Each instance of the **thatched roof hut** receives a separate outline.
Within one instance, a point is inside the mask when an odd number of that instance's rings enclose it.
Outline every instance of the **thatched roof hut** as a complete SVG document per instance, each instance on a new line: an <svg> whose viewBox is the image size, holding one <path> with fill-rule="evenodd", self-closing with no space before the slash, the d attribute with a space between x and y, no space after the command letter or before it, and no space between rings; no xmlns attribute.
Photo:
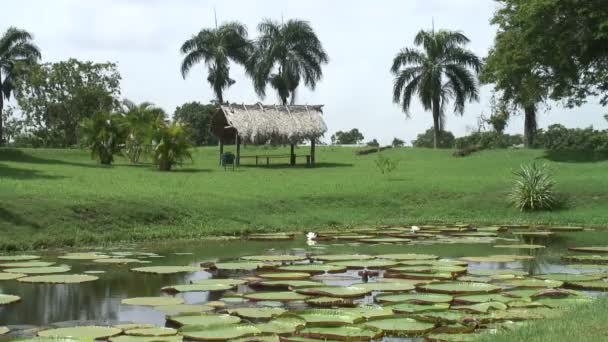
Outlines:
<svg viewBox="0 0 608 342"><path fill-rule="evenodd" d="M212 124L213 133L219 138L223 138L227 141L233 139L238 132L240 142L255 144L271 143L282 144L295 144L305 140L318 139L328 130L322 116L322 105L309 106L305 105L289 105L285 106L273 105L263 105L259 103L254 105L236 104L222 104L213 119Z"/></svg>
<svg viewBox="0 0 608 342"><path fill-rule="evenodd" d="M327 127L322 117L322 105L265 105L258 103L253 105L237 104L222 104L212 119L211 125L212 132L220 139L220 153L223 153L223 144L230 141L235 141L237 146L237 163L240 159L240 143L261 144L269 143L278 144L291 144L291 164L295 164L295 156L293 150L294 145L306 140L311 140L311 152L312 164L314 164L314 150L315 142L327 131Z"/></svg>

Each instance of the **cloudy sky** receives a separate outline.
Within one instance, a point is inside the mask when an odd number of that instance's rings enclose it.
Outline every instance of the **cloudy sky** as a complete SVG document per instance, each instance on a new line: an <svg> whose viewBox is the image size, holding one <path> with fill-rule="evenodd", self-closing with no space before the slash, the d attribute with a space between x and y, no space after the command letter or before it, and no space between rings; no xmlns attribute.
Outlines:
<svg viewBox="0 0 608 342"><path fill-rule="evenodd" d="M493 41L495 30L488 22L497 5L490 0L197 0L0 0L0 31L9 26L16 26L32 32L43 53L43 61L58 61L72 57L100 62L116 62L122 75L122 95L137 102L150 101L171 112L179 105L188 101L208 102L213 96L203 67L195 68L185 81L179 71L182 56L178 53L181 43L202 28L214 26L214 6L219 21L238 20L247 25L251 38L256 36L256 25L263 19L300 18L311 22L330 57L330 63L324 67L324 78L315 91L299 90L298 103L325 104L325 117L329 130L325 140L335 131L358 127L368 140L376 138L383 143L389 143L394 136L409 141L432 124L431 114L423 110L417 101L413 103L410 119L406 119L399 106L392 103L392 77L389 70L393 57L400 48L411 45L416 32L421 29L429 29L434 19L435 27L463 31L472 41L469 48L484 57ZM608 111L591 100L591 104L571 110L552 102L538 120L542 127L558 122L570 127L585 127L608 128L602 116ZM457 135L463 135L475 127L479 114L489 114L490 87L483 87L481 102L468 105L463 118L448 114L447 127ZM241 67L233 66L231 76L238 82L227 91L224 99L239 103L250 103L259 101ZM508 131L522 132L523 116L512 117ZM277 97L269 90L265 103L277 103Z"/></svg>

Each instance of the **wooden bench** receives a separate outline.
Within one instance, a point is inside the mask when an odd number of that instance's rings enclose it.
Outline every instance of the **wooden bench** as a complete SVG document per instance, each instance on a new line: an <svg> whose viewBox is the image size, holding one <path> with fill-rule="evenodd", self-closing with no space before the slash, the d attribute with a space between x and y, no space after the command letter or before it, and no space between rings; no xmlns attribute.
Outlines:
<svg viewBox="0 0 608 342"><path fill-rule="evenodd" d="M280 159L285 158L290 159L290 154L278 154L274 155L258 155L240 156L240 159L255 159L255 165L259 165L260 161L265 159L266 161L266 165L270 165L270 160L273 159ZM294 155L294 163L295 165L295 160L300 157L302 158L306 158L306 165L310 166L311 164L311 156L309 155Z"/></svg>

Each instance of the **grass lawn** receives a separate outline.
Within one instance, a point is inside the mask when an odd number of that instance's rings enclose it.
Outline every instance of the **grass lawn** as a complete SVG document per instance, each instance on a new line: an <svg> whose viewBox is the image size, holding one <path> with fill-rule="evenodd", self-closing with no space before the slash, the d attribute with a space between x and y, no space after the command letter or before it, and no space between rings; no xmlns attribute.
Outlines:
<svg viewBox="0 0 608 342"><path fill-rule="evenodd" d="M386 156L399 161L398 169L388 177L380 174L375 165L376 155L355 156L352 148L322 147L318 149L318 168L289 167L280 161L268 168L244 166L234 172L221 169L217 164L218 148L206 147L194 150L194 162L169 173L158 172L150 164L130 165L124 158L118 158L114 167L101 167L91 160L87 151L58 149L0 149L0 250L7 250L165 239L189 239L207 235L234 234L257 231L304 230L379 224L448 222L485 223L535 223L608 225L608 161L593 161L576 154L547 155L541 150L500 150L480 152L465 158L452 157L451 151L401 148L382 152ZM521 164L537 160L549 164L554 172L558 190L569 197L564 209L543 213L520 213L506 203L506 194L512 182L512 172ZM261 148L245 147L243 155L286 152L286 148ZM301 147L296 153L309 153L307 147Z"/></svg>

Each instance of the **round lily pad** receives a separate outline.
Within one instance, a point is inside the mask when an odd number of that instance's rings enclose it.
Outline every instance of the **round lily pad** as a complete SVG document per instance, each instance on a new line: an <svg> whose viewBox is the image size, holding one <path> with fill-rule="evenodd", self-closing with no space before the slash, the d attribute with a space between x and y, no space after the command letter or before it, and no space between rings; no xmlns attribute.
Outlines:
<svg viewBox="0 0 608 342"><path fill-rule="evenodd" d="M346 287L338 286L321 286L319 287L303 288L299 288L294 291L302 294L324 296L342 298L348 298L361 297L368 294L372 291L366 288L350 286Z"/></svg>
<svg viewBox="0 0 608 342"><path fill-rule="evenodd" d="M172 305L155 306L154 309L165 313L181 314L192 313L202 313L212 311L215 309L211 306L200 304L176 304Z"/></svg>
<svg viewBox="0 0 608 342"><path fill-rule="evenodd" d="M535 275L535 278L546 280L555 280L564 282L568 283L572 282L595 281L603 279L604 277L603 275L585 274L560 273L559 273L552 273L548 274Z"/></svg>
<svg viewBox="0 0 608 342"><path fill-rule="evenodd" d="M297 315L305 320L307 326L318 325L336 325L355 324L364 320L364 318L360 313L331 309L307 309L305 310L300 310L296 312Z"/></svg>
<svg viewBox="0 0 608 342"><path fill-rule="evenodd" d="M36 283L59 284L73 284L94 281L100 279L96 276L83 274L60 274L56 275L51 275L31 276L19 278L16 280L20 282L31 283Z"/></svg>
<svg viewBox="0 0 608 342"><path fill-rule="evenodd" d="M347 261L343 261L331 262L331 265L341 266L342 267L346 267L349 269L365 269L363 268L372 269L383 269L395 266L398 264L398 261L390 260L351 260Z"/></svg>
<svg viewBox="0 0 608 342"><path fill-rule="evenodd" d="M247 281L240 279L236 279L228 278L224 279L216 278L213 278L209 279L203 279L192 281L193 284L204 285L222 285L235 287L239 285L242 285L247 283Z"/></svg>
<svg viewBox="0 0 608 342"><path fill-rule="evenodd" d="M324 261L337 261L358 260L367 260L372 259L375 257L369 255L357 254L330 254L326 255L316 255L311 257L314 259Z"/></svg>
<svg viewBox="0 0 608 342"><path fill-rule="evenodd" d="M412 318L404 317L397 317L395 318L386 318L368 321L365 325L371 327L382 330L382 331L393 334L414 335L420 335L428 332L434 329L435 325L432 323L420 322Z"/></svg>
<svg viewBox="0 0 608 342"><path fill-rule="evenodd" d="M238 323L242 320L237 316L230 315L224 314L205 314L197 315L185 314L187 315L168 316L167 320L180 326L191 326L206 327L218 325L229 325Z"/></svg>
<svg viewBox="0 0 608 342"><path fill-rule="evenodd" d="M321 286L325 286L325 283L308 280L264 280L259 282L255 283L256 286L271 287L286 287L290 288L307 287Z"/></svg>
<svg viewBox="0 0 608 342"><path fill-rule="evenodd" d="M289 280L298 280L310 278L311 275L309 273L299 272L274 272L272 273L263 273L256 275L259 277L268 279Z"/></svg>
<svg viewBox="0 0 608 342"><path fill-rule="evenodd" d="M359 239L358 241L365 243L389 244L408 243L412 241L412 240L407 238L389 237L378 237L376 238L371 238Z"/></svg>
<svg viewBox="0 0 608 342"><path fill-rule="evenodd" d="M258 292L244 293L243 296L245 298L256 301L282 301L280 302L307 300L310 297L299 293L288 291L279 291L277 292Z"/></svg>
<svg viewBox="0 0 608 342"><path fill-rule="evenodd" d="M234 288L234 285L218 284L189 284L185 285L175 285L162 287L161 290L162 291L170 293L191 292L196 292L219 291L223 291L228 290Z"/></svg>
<svg viewBox="0 0 608 342"><path fill-rule="evenodd" d="M18 273L6 273L0 272L0 280L12 280L24 277L26 276L26 274Z"/></svg>
<svg viewBox="0 0 608 342"><path fill-rule="evenodd" d="M9 268L16 268L35 267L46 267L54 265L54 263L53 262L31 261L24 261L22 262L16 262L4 263L0 264L0 267Z"/></svg>
<svg viewBox="0 0 608 342"><path fill-rule="evenodd" d="M397 282L392 283L388 282L372 282L368 283L360 283L354 284L351 286L365 289L369 291L394 292L404 292L416 289L414 285L410 283L402 282L401 283Z"/></svg>
<svg viewBox="0 0 608 342"><path fill-rule="evenodd" d="M376 301L383 303L397 303L406 302L418 304L427 304L448 303L452 301L453 297L449 295L444 294L426 293L409 293L405 294L396 294L382 295L376 296Z"/></svg>
<svg viewBox="0 0 608 342"><path fill-rule="evenodd" d="M280 266L281 263L273 262L224 262L222 263L215 263L213 268L220 270L229 270L227 271L233 270L252 271L260 269L265 269Z"/></svg>
<svg viewBox="0 0 608 342"><path fill-rule="evenodd" d="M309 305L317 307L334 307L349 306L353 306L354 304L353 300L347 298L325 297L314 297L304 301Z"/></svg>
<svg viewBox="0 0 608 342"><path fill-rule="evenodd" d="M431 334L426 336L425 339L426 342L470 342L477 341L484 335L481 333L467 333L463 334L443 333L436 334Z"/></svg>
<svg viewBox="0 0 608 342"><path fill-rule="evenodd" d="M590 247L573 247L567 248L571 251L579 252L584 253L608 253L608 246L594 246Z"/></svg>
<svg viewBox="0 0 608 342"><path fill-rule="evenodd" d="M442 272L443 273L427 272L407 272L409 273L401 272L388 272L383 275L387 278L400 278L414 280L451 280L455 277L452 273Z"/></svg>
<svg viewBox="0 0 608 342"><path fill-rule="evenodd" d="M450 306L448 303L428 304L399 303L399 304L390 305L390 309L396 313L411 314L425 312L440 311L444 311L448 310Z"/></svg>
<svg viewBox="0 0 608 342"><path fill-rule="evenodd" d="M554 288L561 287L564 282L555 280L531 279L513 279L511 280L507 280L503 282L506 285L515 288Z"/></svg>
<svg viewBox="0 0 608 342"><path fill-rule="evenodd" d="M568 262L587 263L591 263L604 264L608 263L608 255L569 255L567 256L562 256L562 260Z"/></svg>
<svg viewBox="0 0 608 342"><path fill-rule="evenodd" d="M321 274L326 272L331 273L338 273L345 272L347 268L343 266L339 266L328 264L316 264L302 264L283 266L277 268L282 271L297 272L302 272L314 274Z"/></svg>
<svg viewBox="0 0 608 342"><path fill-rule="evenodd" d="M182 342L183 337L179 335L169 336L156 337L148 336L136 336L124 335L120 335L115 337L112 337L108 340L111 342Z"/></svg>
<svg viewBox="0 0 608 342"><path fill-rule="evenodd" d="M81 338L102 339L106 339L110 337L116 336L124 332L120 329L111 327L93 326L79 326L77 327L62 328L45 330L38 332L38 336L45 337L70 338Z"/></svg>
<svg viewBox="0 0 608 342"><path fill-rule="evenodd" d="M469 274L479 276L487 276L506 275L521 276L525 276L529 273L522 271L518 270L506 269L469 269L468 272Z"/></svg>
<svg viewBox="0 0 608 342"><path fill-rule="evenodd" d="M137 336L163 337L164 336L172 336L178 334L176 329L161 327L154 327L152 328L140 328L127 330L125 333L128 335Z"/></svg>
<svg viewBox="0 0 608 342"><path fill-rule="evenodd" d="M381 259L400 260L400 261L407 260L434 260L439 258L438 256L425 254L416 254L404 253L401 253L397 254L387 254L377 255L376 257Z"/></svg>
<svg viewBox="0 0 608 342"><path fill-rule="evenodd" d="M67 266L52 266L48 267L32 267L10 268L3 270L8 273L13 273L34 274L45 274L62 273L69 272L71 269Z"/></svg>
<svg viewBox="0 0 608 342"><path fill-rule="evenodd" d="M4 262L23 261L35 260L40 259L40 256L30 255L3 255L5 256L0 256L0 261Z"/></svg>
<svg viewBox="0 0 608 342"><path fill-rule="evenodd" d="M573 282L568 282L568 286L570 286L576 288L585 290L598 291L608 291L608 282L602 281L577 281Z"/></svg>
<svg viewBox="0 0 608 342"><path fill-rule="evenodd" d="M202 270L200 267L190 266L149 266L145 267L134 268L130 271L142 273L157 274L168 274L185 273L201 271Z"/></svg>
<svg viewBox="0 0 608 342"><path fill-rule="evenodd" d="M223 325L201 326L195 326L195 325L183 327L180 331L181 334L188 339L199 341L222 341L244 337L259 334L260 330L255 325L249 324L221 324Z"/></svg>
<svg viewBox="0 0 608 342"><path fill-rule="evenodd" d="M385 307L372 305L363 305L355 307L349 308L344 308L340 310L347 312L353 312L364 317L366 319L385 317L393 316L394 314L392 308Z"/></svg>
<svg viewBox="0 0 608 342"><path fill-rule="evenodd" d="M235 315L246 318L256 319L269 318L280 315L288 311L282 308L274 307L245 307L243 308L239 308L228 310L229 313Z"/></svg>
<svg viewBox="0 0 608 342"><path fill-rule="evenodd" d="M95 263L104 264L119 264L138 263L151 263L148 261L143 261L138 259L128 258L104 258L100 259L96 259L92 261Z"/></svg>
<svg viewBox="0 0 608 342"><path fill-rule="evenodd" d="M475 313L486 313L491 310L505 310L509 307L506 304L498 302L483 302L485 303L480 303L468 305L457 306L453 306L449 309L454 310L458 310Z"/></svg>
<svg viewBox="0 0 608 342"><path fill-rule="evenodd" d="M60 256L58 256L59 259L72 260L93 260L107 258L111 258L109 257L111 256L94 253L68 253L68 254Z"/></svg>
<svg viewBox="0 0 608 342"><path fill-rule="evenodd" d="M472 295L458 296L453 299L454 304L467 305L481 303L490 302L494 301L497 302L508 303L519 299L512 297L503 295L498 293L492 294L486 294Z"/></svg>
<svg viewBox="0 0 608 342"><path fill-rule="evenodd" d="M252 234L247 236L247 239L251 240L266 241L276 241L293 240L294 236L293 234L275 233L271 233L273 234Z"/></svg>
<svg viewBox="0 0 608 342"><path fill-rule="evenodd" d="M0 294L0 305L5 305L15 303L21 300L22 299L18 296L5 294Z"/></svg>
<svg viewBox="0 0 608 342"><path fill-rule="evenodd" d="M464 257L460 258L461 260L469 262L484 263L504 263L513 262L517 260L518 259L511 256L499 255L495 255L493 256L484 256Z"/></svg>
<svg viewBox="0 0 608 342"><path fill-rule="evenodd" d="M300 317L292 315L285 315L276 318L270 321L265 323L257 324L256 326L262 333L269 334L276 334L283 335L293 333L302 328L306 325L306 321Z"/></svg>
<svg viewBox="0 0 608 342"><path fill-rule="evenodd" d="M299 331L298 334L305 337L321 339L330 339L342 341L367 341L376 339L382 336L382 331L378 329L368 327L352 325L344 325L346 326L332 327L307 327Z"/></svg>
<svg viewBox="0 0 608 342"><path fill-rule="evenodd" d="M129 298L121 300L121 304L126 305L152 306L173 305L179 304L183 304L184 302L182 298L166 297L137 297L133 298Z"/></svg>
<svg viewBox="0 0 608 342"><path fill-rule="evenodd" d="M156 325L148 323L126 323L122 324L119 324L112 326L119 329L121 329L124 331L132 329L151 328L157 327L156 326Z"/></svg>
<svg viewBox="0 0 608 342"><path fill-rule="evenodd" d="M494 245L494 248L514 249L527 249L531 250L536 249L542 249L546 247L542 245L526 244L511 244L509 245Z"/></svg>
<svg viewBox="0 0 608 342"><path fill-rule="evenodd" d="M501 287L486 283L462 282L444 282L442 283L433 283L417 286L418 290L428 292L450 294L475 294L492 293L499 292L503 289Z"/></svg>
<svg viewBox="0 0 608 342"><path fill-rule="evenodd" d="M241 259L253 261L270 262L280 262L297 261L306 260L307 258L306 256L296 255L256 255L252 256L247 256L241 257Z"/></svg>

